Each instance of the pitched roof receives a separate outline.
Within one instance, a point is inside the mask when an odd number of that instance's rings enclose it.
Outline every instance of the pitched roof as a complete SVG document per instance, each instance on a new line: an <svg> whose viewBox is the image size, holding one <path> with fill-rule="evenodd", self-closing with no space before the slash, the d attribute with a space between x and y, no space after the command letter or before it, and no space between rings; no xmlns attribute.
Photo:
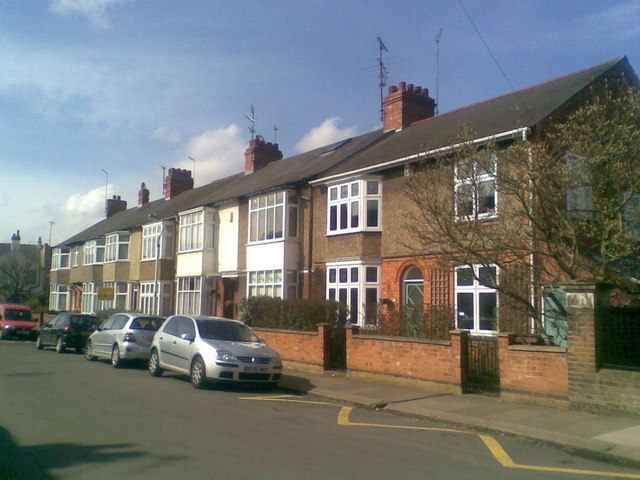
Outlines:
<svg viewBox="0 0 640 480"><path fill-rule="evenodd" d="M91 240L112 232L139 227L150 222L150 217L169 218L176 216L178 212L205 205L212 205L285 186L293 186L302 182L349 174L353 171L382 169L386 162L451 145L457 142L460 130L465 127L474 132L478 139L525 127L533 127L559 109L596 80L628 71L636 83L637 78L625 56L591 68L415 123L397 132L384 132L380 129L271 163L249 174L241 172L182 193L172 199L159 199L141 207L134 207L105 219L64 241L59 245L71 245Z"/></svg>
<svg viewBox="0 0 640 480"><path fill-rule="evenodd" d="M460 132L464 127L474 133L475 138L483 138L526 127L533 127L551 115L594 82L607 76L618 75L622 72L629 72L633 78L635 75L626 57L621 57L587 69L524 89L417 122L389 136L368 150L365 155L356 156L324 172L323 178L375 167L391 160L404 158L420 152L428 152L460 142Z"/></svg>

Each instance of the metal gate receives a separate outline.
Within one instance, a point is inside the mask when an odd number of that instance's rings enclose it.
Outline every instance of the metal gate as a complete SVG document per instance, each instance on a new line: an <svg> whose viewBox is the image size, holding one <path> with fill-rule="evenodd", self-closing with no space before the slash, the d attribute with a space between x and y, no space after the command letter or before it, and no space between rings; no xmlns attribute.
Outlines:
<svg viewBox="0 0 640 480"><path fill-rule="evenodd" d="M467 343L467 376L464 388L465 392L474 392L497 393L499 390L500 381L499 370L498 347L498 339L494 336L478 336L474 337L470 336Z"/></svg>

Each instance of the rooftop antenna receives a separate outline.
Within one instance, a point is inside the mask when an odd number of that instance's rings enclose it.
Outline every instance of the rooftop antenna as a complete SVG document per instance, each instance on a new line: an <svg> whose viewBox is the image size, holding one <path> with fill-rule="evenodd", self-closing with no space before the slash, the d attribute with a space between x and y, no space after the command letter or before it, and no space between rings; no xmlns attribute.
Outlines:
<svg viewBox="0 0 640 480"><path fill-rule="evenodd" d="M277 131L280 129L275 125L273 126L274 134L274 143L277 144Z"/></svg>
<svg viewBox="0 0 640 480"><path fill-rule="evenodd" d="M167 196L166 195L166 170L167 168L165 166L159 165L162 169L162 176L163 184L162 182L163 187L162 192L163 190L163 197Z"/></svg>
<svg viewBox="0 0 640 480"><path fill-rule="evenodd" d="M105 173L106 177L105 190L105 202L109 201L108 200L108 188L109 174L106 170L102 169L102 172Z"/></svg>
<svg viewBox="0 0 640 480"><path fill-rule="evenodd" d="M251 115L245 115L246 118L251 122L251 126L249 127L248 127L251 133L251 140L253 141L255 138L255 115L254 106L252 105L251 104L250 109Z"/></svg>
<svg viewBox="0 0 640 480"><path fill-rule="evenodd" d="M436 97L435 114L437 115L439 111L439 91L440 69L440 40L443 30L442 26L435 38L436 46Z"/></svg>
<svg viewBox="0 0 640 480"><path fill-rule="evenodd" d="M380 117L381 121L384 121L384 110L383 106L384 90L386 83L388 71L383 62L383 51L389 52L380 37L377 38L379 45L379 55L378 59L379 65L379 77L380 99Z"/></svg>

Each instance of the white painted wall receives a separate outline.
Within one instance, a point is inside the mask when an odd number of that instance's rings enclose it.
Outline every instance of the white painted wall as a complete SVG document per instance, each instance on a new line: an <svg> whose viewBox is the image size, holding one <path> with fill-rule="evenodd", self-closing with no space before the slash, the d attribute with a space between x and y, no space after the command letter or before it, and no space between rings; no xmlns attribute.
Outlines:
<svg viewBox="0 0 640 480"><path fill-rule="evenodd" d="M218 216L219 221L218 226L218 247L217 251L218 257L218 269L220 273L229 272L236 272L238 268L239 223L239 205L233 205L219 209Z"/></svg>

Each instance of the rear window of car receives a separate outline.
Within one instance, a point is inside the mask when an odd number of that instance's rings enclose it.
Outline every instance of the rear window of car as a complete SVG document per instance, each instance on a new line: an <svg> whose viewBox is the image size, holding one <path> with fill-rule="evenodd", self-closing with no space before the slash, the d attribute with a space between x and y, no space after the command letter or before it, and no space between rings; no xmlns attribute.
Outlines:
<svg viewBox="0 0 640 480"><path fill-rule="evenodd" d="M89 328L93 327L98 324L99 320L97 317L86 315L72 315L70 318L70 322L71 326Z"/></svg>
<svg viewBox="0 0 640 480"><path fill-rule="evenodd" d="M147 317L140 317L133 320L130 327L131 329L140 330L146 330L157 331L165 320L163 318Z"/></svg>
<svg viewBox="0 0 640 480"><path fill-rule="evenodd" d="M27 310L17 309L6 309L5 312L5 319L7 320L30 321L32 321L32 316L31 311Z"/></svg>

